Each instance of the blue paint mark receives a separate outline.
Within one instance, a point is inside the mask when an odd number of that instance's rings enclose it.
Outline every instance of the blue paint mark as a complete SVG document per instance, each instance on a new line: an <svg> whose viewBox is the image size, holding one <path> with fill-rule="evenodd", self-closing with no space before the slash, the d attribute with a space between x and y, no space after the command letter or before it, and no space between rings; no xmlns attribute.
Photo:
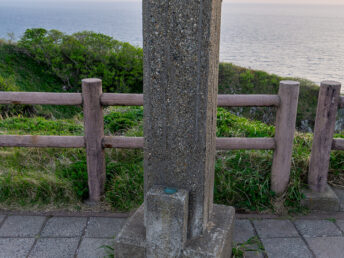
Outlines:
<svg viewBox="0 0 344 258"><path fill-rule="evenodd" d="M174 188L172 188L166 187L164 190L165 193L169 195L175 194L178 190Z"/></svg>

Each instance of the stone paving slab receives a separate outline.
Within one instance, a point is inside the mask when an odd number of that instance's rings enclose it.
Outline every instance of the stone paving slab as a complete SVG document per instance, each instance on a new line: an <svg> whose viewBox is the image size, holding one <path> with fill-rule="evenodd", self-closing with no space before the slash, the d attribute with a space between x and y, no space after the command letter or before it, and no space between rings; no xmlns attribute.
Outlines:
<svg viewBox="0 0 344 258"><path fill-rule="evenodd" d="M124 224L126 220L127 219L115 218L114 218L92 217L90 217L88 225L86 231L86 237L93 238L114 238L115 235L120 232L120 230Z"/></svg>
<svg viewBox="0 0 344 258"><path fill-rule="evenodd" d="M266 239L262 239L263 244L265 248L266 253L269 258L312 258L313 256L306 244L300 237L296 237L298 238L278 238Z"/></svg>
<svg viewBox="0 0 344 258"><path fill-rule="evenodd" d="M322 258L339 258L344 257L344 238L342 237L320 237L316 238L305 238L308 243L311 249L317 257Z"/></svg>
<svg viewBox="0 0 344 258"><path fill-rule="evenodd" d="M19 258L26 257L28 254L35 240L34 238L0 238L0 258L14 258L18 257Z"/></svg>
<svg viewBox="0 0 344 258"><path fill-rule="evenodd" d="M258 246L255 243L254 245L246 244L248 240L258 236L256 236L254 228L249 220L241 219L243 220L235 220L235 223L233 237L233 247L236 247L237 244L244 244L244 246L240 249L249 250L255 250L253 251L245 251L244 253L244 257L247 258L261 258L264 256L263 255L259 250Z"/></svg>
<svg viewBox="0 0 344 258"><path fill-rule="evenodd" d="M111 251L103 246L108 246L113 247L114 245L114 240L110 239L90 238L86 238L82 240L77 257L80 258L100 258L107 257Z"/></svg>
<svg viewBox="0 0 344 258"><path fill-rule="evenodd" d="M261 239L265 238L288 237L298 237L299 235L293 224L288 220L287 220L265 219L267 220L257 220L253 221L253 223L256 229L258 234Z"/></svg>
<svg viewBox="0 0 344 258"><path fill-rule="evenodd" d="M297 220L294 222L301 235L304 237L318 237L337 236L342 236L341 232L333 222L326 220Z"/></svg>
<svg viewBox="0 0 344 258"><path fill-rule="evenodd" d="M337 220L336 223L343 232L344 234L344 220Z"/></svg>
<svg viewBox="0 0 344 258"><path fill-rule="evenodd" d="M44 228L41 235L43 237L77 237L82 235L82 233L86 226L87 218L85 217L82 218L78 217L51 217L47 222L47 223Z"/></svg>
<svg viewBox="0 0 344 258"><path fill-rule="evenodd" d="M1 224L5 218L7 216L3 215L0 215L0 227L1 225Z"/></svg>
<svg viewBox="0 0 344 258"><path fill-rule="evenodd" d="M27 216L9 215L3 222L0 228L0 258L17 257L26 257L31 249L30 257L73 257L77 253L77 257L105 257L109 254L106 249L100 247L106 245L113 246L113 238L120 230L126 219L122 218L100 217L54 217L50 218L43 216ZM252 244L247 241L255 236L258 240L257 232L269 258L300 257L313 257L313 252L319 258L334 257L344 257L344 219L338 219L338 221L301 219L291 222L290 220L268 219L256 220L238 219L235 223L234 242L244 244L241 250L245 251L244 257L251 258L259 258L266 257L263 253L256 251L248 251L249 249L258 250L257 242ZM0 225L5 216L0 214Z"/></svg>
<svg viewBox="0 0 344 258"><path fill-rule="evenodd" d="M77 249L79 241L79 238L40 238L42 239L38 239L37 243L32 251L29 256L31 258L46 258L67 257L74 257L74 255Z"/></svg>
<svg viewBox="0 0 344 258"><path fill-rule="evenodd" d="M254 228L249 220L235 220L233 240L234 243L243 243L255 236Z"/></svg>
<svg viewBox="0 0 344 258"><path fill-rule="evenodd" d="M42 216L9 216L5 221L1 228L0 229L0 237L35 237L39 233L46 218Z"/></svg>

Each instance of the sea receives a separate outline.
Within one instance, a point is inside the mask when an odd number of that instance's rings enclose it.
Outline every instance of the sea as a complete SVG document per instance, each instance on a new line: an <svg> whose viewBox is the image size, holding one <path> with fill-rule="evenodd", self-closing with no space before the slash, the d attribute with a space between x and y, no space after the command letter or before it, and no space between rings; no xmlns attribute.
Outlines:
<svg viewBox="0 0 344 258"><path fill-rule="evenodd" d="M282 76L306 78L318 84L324 80L336 80L344 83L344 6L318 5L289 5L267 4L236 4L223 2L222 11L222 23L220 57L221 62L229 62L241 66L254 69L262 70ZM111 36L118 40L128 42L137 46L142 46L142 10L140 1L106 2L97 1L89 2L85 1L73 2L55 1L51 0L43 2L24 0L20 2L0 0L0 38L9 38L10 33L17 41L27 28L38 28L55 29L68 33L89 30L106 34Z"/></svg>

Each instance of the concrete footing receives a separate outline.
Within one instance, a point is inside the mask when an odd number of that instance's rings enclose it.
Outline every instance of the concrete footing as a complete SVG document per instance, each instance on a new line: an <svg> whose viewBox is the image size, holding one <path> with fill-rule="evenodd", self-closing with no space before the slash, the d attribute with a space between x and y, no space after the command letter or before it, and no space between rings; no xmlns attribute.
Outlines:
<svg viewBox="0 0 344 258"><path fill-rule="evenodd" d="M218 205L214 205L213 213L211 217L206 230L202 236L194 239L187 240L184 247L178 256L167 256L165 257L192 258L198 257L203 258L227 258L231 257L232 249L232 234L233 232L235 211L233 207ZM144 225L144 206L142 205L128 220L115 240L115 246L114 250L116 258L125 258L129 257L134 258L155 257L155 256L147 253L146 250L147 245L146 240L146 229Z"/></svg>
<svg viewBox="0 0 344 258"><path fill-rule="evenodd" d="M336 194L331 187L327 185L324 192L315 192L311 190L308 189L303 192L304 193L306 198L301 202L303 206L307 207L311 210L326 211L340 211L340 200Z"/></svg>

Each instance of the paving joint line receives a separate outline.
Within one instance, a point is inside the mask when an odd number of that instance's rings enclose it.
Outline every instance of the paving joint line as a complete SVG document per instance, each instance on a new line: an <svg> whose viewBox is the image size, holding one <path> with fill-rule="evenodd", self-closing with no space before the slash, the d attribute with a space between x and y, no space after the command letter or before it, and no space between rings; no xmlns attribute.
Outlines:
<svg viewBox="0 0 344 258"><path fill-rule="evenodd" d="M310 252L314 258L316 258L317 257L313 251L310 247L308 243L305 238L301 233L294 222L295 221L291 221L290 219L290 221L294 226L297 232L303 241Z"/></svg>
<svg viewBox="0 0 344 258"><path fill-rule="evenodd" d="M340 229L342 228L338 226L340 225L337 224L337 221L333 222L339 231L341 232L343 238L344 234L344 230Z"/></svg>
<svg viewBox="0 0 344 258"><path fill-rule="evenodd" d="M1 223L0 224L0 230L1 228L7 219L8 217L8 215L5 215L5 216Z"/></svg>
<svg viewBox="0 0 344 258"><path fill-rule="evenodd" d="M26 257L27 258L30 256L39 239L41 238L41 235L48 221L52 216L47 216L46 215L45 220L42 225L40 230L36 236L35 235L35 240L30 249Z"/></svg>
<svg viewBox="0 0 344 258"><path fill-rule="evenodd" d="M264 250L259 250L262 254L264 258L268 258L265 248L264 244L263 244L262 240L259 235L258 232L255 227L254 224L251 219L248 219L248 220L252 227L255 235L258 239L261 245L263 246Z"/></svg>
<svg viewBox="0 0 344 258"><path fill-rule="evenodd" d="M76 258L78 257L79 250L82 242L85 237L87 229L90 219L90 217L87 217L87 219L81 235L79 239L79 241L77 247L75 251L74 256Z"/></svg>

